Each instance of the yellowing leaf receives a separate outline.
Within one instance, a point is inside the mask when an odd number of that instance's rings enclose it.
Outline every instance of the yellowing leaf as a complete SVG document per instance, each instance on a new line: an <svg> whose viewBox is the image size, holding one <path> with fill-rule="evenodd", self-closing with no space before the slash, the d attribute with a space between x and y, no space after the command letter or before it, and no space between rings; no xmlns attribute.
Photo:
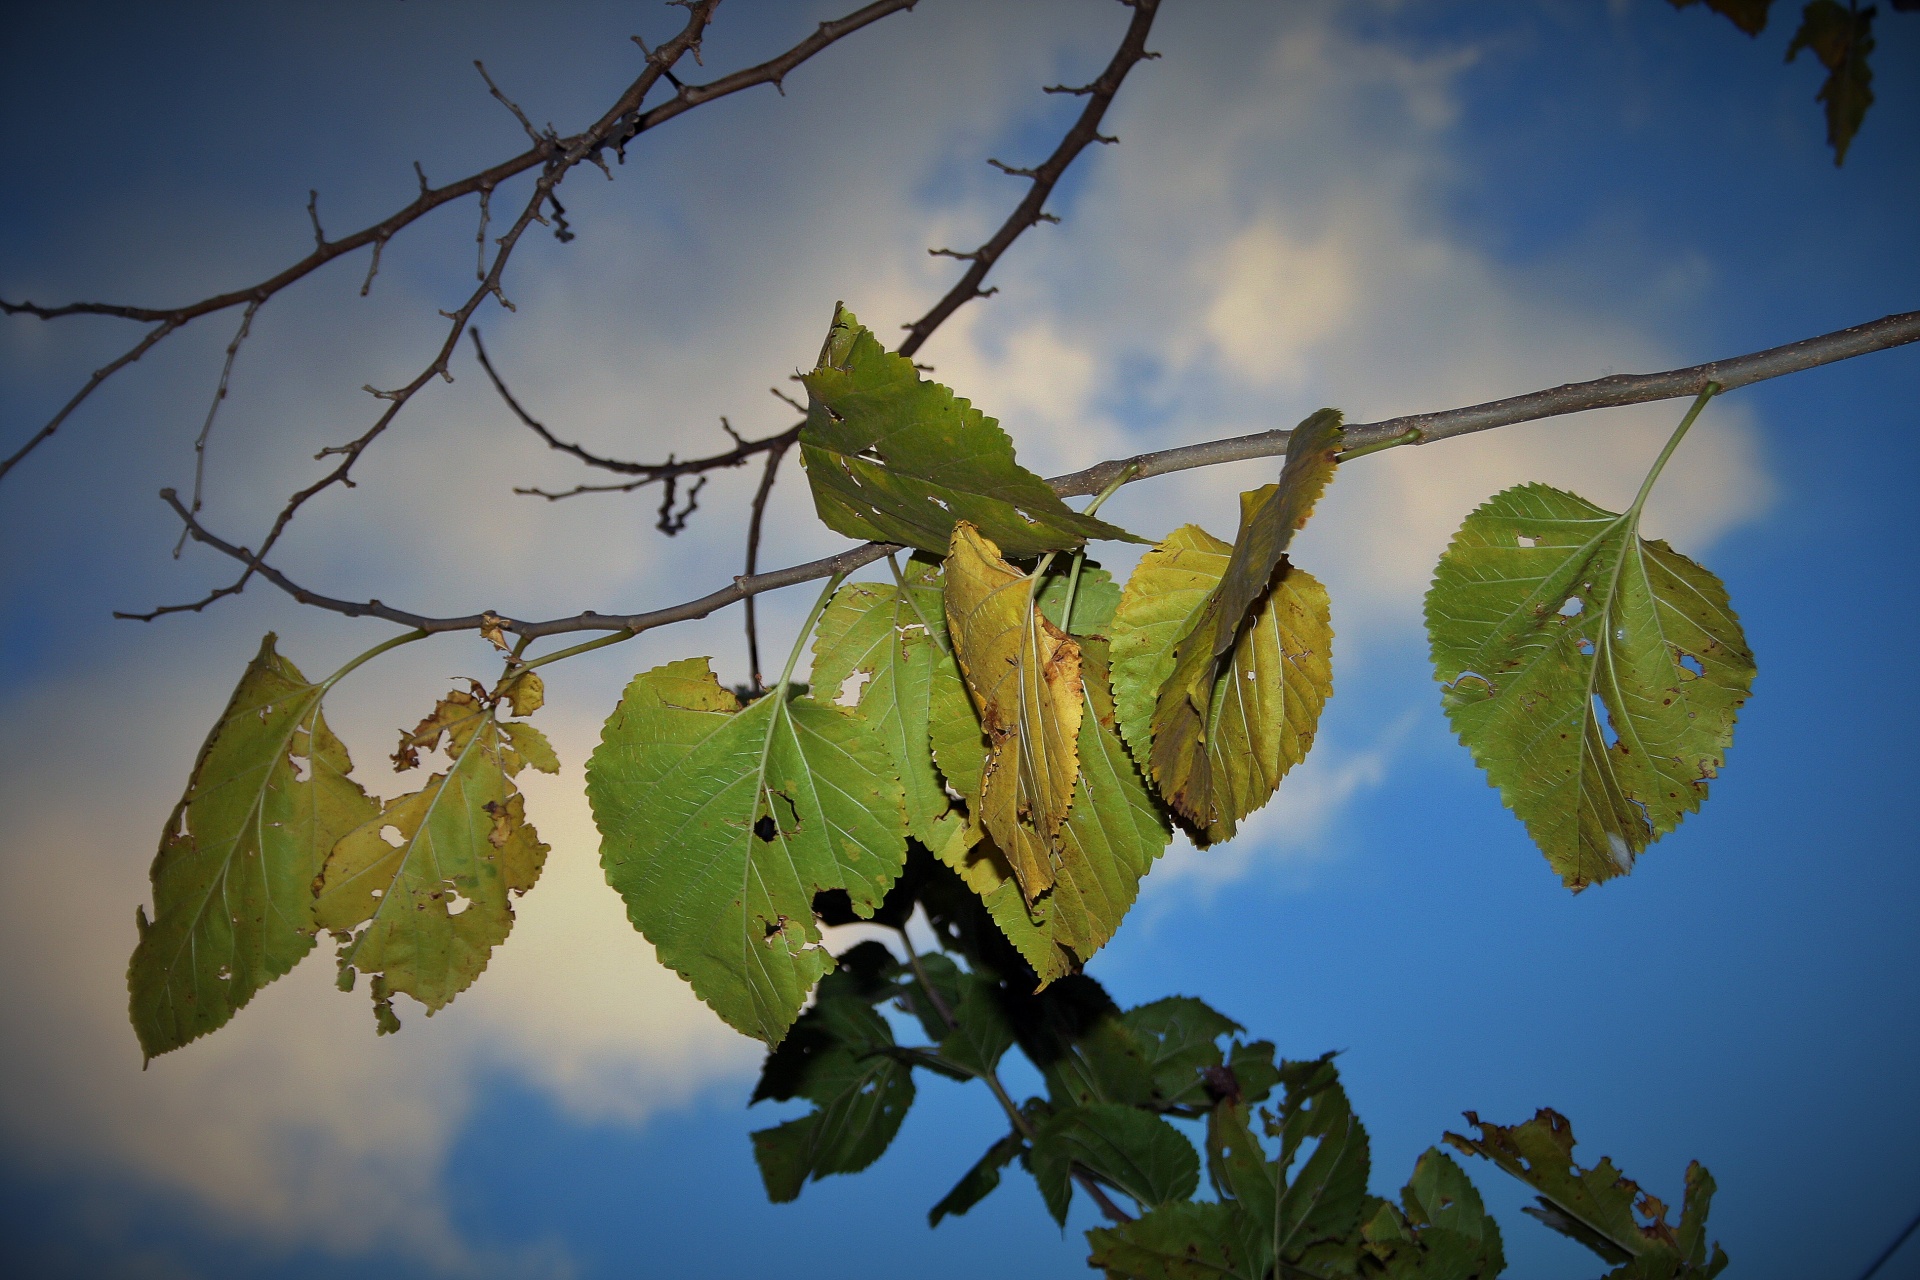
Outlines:
<svg viewBox="0 0 1920 1280"><path fill-rule="evenodd" d="M510 898L527 892L538 878L548 850L525 820L523 798L510 780L527 764L551 773L559 766L543 735L530 725L500 722L497 707L459 690L448 695L407 741L430 751L444 734L451 764L417 791L389 801L384 810L338 840L315 883L317 923L341 936L341 968L377 975L372 986L381 1031L397 1029L390 1002L393 993L408 993L432 1012L442 1008L476 979L514 923Z"/></svg>
<svg viewBox="0 0 1920 1280"><path fill-rule="evenodd" d="M1151 729L1150 770L1164 800L1210 839L1226 838L1249 809L1239 807L1242 798L1215 766L1232 752L1214 752L1210 738L1217 730L1219 679L1260 598L1278 584L1292 536L1303 526L1334 471L1342 443L1341 414L1324 408L1300 424L1293 432L1279 482L1243 494L1239 534L1214 589L1173 648L1171 672L1157 694ZM1264 802L1273 787L1256 785L1246 794L1254 807Z"/></svg>
<svg viewBox="0 0 1920 1280"><path fill-rule="evenodd" d="M697 994L737 1029L773 1044L782 1040L813 985L834 966L814 920L813 895L825 889L846 889L856 914L870 917L902 870L906 852L901 789L887 745L861 716L839 707L775 692L743 707L716 681L705 659L687 659L635 676L609 720L587 770L587 793L602 837L602 862L609 882L625 899L630 920L652 943L659 959L687 979Z"/></svg>
<svg viewBox="0 0 1920 1280"><path fill-rule="evenodd" d="M996 422L940 384L922 380L909 358L886 351L849 311L838 309L816 368L803 379L811 397L808 417L798 441L821 520L850 537L903 544L944 555L956 520L967 520L1015 557L1080 546L1089 538L1139 540L1119 528L1069 509L1043 478L1016 464L1011 442Z"/></svg>
<svg viewBox="0 0 1920 1280"><path fill-rule="evenodd" d="M1045 618L1035 606L1035 582L1000 559L999 548L969 523L956 524L946 566L945 605L956 657L972 693L991 749L984 766L978 806L979 819L1007 857L1029 903L1053 884L1056 838L1072 803L1078 764L1077 740L1082 710L1079 645Z"/></svg>
<svg viewBox="0 0 1920 1280"><path fill-rule="evenodd" d="M337 838L377 812L377 805L348 776L351 760L320 714L326 686L313 684L275 650L275 636L267 635L196 761L186 793L168 820L152 870L155 916L150 925L142 912L140 938L128 972L131 1020L148 1059L223 1026L265 984L283 975L313 948L312 881Z"/></svg>
<svg viewBox="0 0 1920 1280"><path fill-rule="evenodd" d="M1175 779L1200 777L1212 802L1211 821L1193 833L1200 844L1230 839L1240 820L1267 802L1285 774L1309 752L1325 702L1332 695L1330 605L1323 585L1304 571L1282 562L1274 572L1266 598L1256 601L1252 619L1239 631L1208 692L1204 714L1191 717L1199 741L1191 760L1173 775ZM1175 642L1205 609L1231 563L1231 548L1194 525L1180 527L1140 560L1112 623L1113 685L1120 729L1136 759L1157 761L1155 708L1174 694L1159 695L1176 667ZM1191 702L1184 694L1177 702L1183 722Z"/></svg>
<svg viewBox="0 0 1920 1280"><path fill-rule="evenodd" d="M1576 890L1630 870L1636 856L1701 804L1731 742L1735 718L1756 674L1753 660L1722 583L1707 570L1661 543L1639 537L1637 508L1621 516L1543 484L1506 489L1469 516L1442 558L1426 602L1426 619L1445 709L1456 732L1568 886Z"/></svg>

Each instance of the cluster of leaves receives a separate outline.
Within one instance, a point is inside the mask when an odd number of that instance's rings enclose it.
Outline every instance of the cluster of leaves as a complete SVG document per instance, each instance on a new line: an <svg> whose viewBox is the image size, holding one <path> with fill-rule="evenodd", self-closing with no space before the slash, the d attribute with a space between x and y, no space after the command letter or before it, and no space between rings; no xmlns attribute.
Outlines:
<svg viewBox="0 0 1920 1280"><path fill-rule="evenodd" d="M888 1150L915 1098L915 1071L984 1084L999 1101L1009 1126L929 1212L930 1225L967 1212L996 1190L1016 1163L1031 1177L1051 1216L1064 1226L1077 1185L1095 1199L1113 1224L1088 1231L1091 1264L1117 1280L1381 1277L1387 1280L1468 1280L1499 1275L1505 1266L1501 1233L1463 1169L1438 1148L1421 1155L1398 1203L1369 1194L1370 1150L1330 1058L1277 1062L1271 1042L1246 1040L1242 1026L1195 998L1174 996L1123 1010L1085 973L1045 983L1007 939L983 902L952 869L919 848L871 920L897 931L906 960L872 938L848 950L786 1039L768 1055L752 1101L806 1101L806 1113L753 1134L753 1149L770 1200L793 1201L810 1180L866 1170ZM1572 1130L1559 1114L1546 1110L1512 1129L1478 1122L1479 1139L1445 1135L1460 1151L1487 1158L1540 1193L1532 1215L1617 1265L1607 1280L1710 1280L1727 1261L1703 1234L1714 1183L1699 1165L1689 1167L1681 1222L1669 1226L1666 1207L1603 1160L1590 1170L1574 1163ZM1046 1093L1016 1103L1000 1079L1002 1060L1017 1049L1037 1069ZM854 921L846 896L834 893L817 908L829 924ZM940 950L921 955L907 932L919 911ZM1203 1162L1211 1195L1200 1199Z"/></svg>
<svg viewBox="0 0 1920 1280"><path fill-rule="evenodd" d="M777 1046L834 963L816 904L831 893L858 919L882 909L915 851L950 869L1043 988L1074 975L1114 934L1177 824L1200 847L1229 839L1309 751L1332 686L1330 600L1288 550L1341 463L1341 415L1323 409L1296 427L1278 481L1244 493L1232 544L1188 524L1148 548L1123 588L1084 553L1086 538L1140 539L1064 502L1019 463L998 424L882 346L842 309L807 385L812 401L800 442L823 520L846 534L902 540L913 553L882 582L829 583L772 691L729 692L702 657L672 662L635 676L609 719L586 773L606 877L660 957L733 1027ZM535 664L511 654L497 688L450 692L402 741L394 763L404 771L444 741L449 767L382 808L351 777L346 750L326 728L320 703L346 670L314 684L277 653L268 636L204 749L154 865L156 918L142 927L130 974L134 1023L149 1057L216 1028L330 931L339 942L342 986L369 972L381 1031L395 1029L395 992L438 1010L478 977L546 857L512 780L524 766L557 771L551 747L525 720L544 698ZM1703 397L1624 514L1538 484L1508 489L1471 514L1441 561L1426 607L1436 669L1456 732L1574 890L1614 875L1700 804L1722 761L1754 668L1723 588L1707 570L1638 531L1646 495ZM793 678L809 635L814 659L805 684Z"/></svg>
<svg viewBox="0 0 1920 1280"><path fill-rule="evenodd" d="M1836 166L1841 165L1874 100L1869 58L1875 47L1873 24L1878 11L1875 5L1860 6L1856 0L1812 0L1803 7L1801 22L1788 47L1785 59L1792 63L1803 50L1811 53L1829 73L1815 99L1824 105L1828 141L1834 152ZM1750 36L1757 36L1767 25L1773 0L1668 0L1675 8L1684 9L1702 3ZM1890 0L1892 9L1903 12L1920 12L1920 0Z"/></svg>

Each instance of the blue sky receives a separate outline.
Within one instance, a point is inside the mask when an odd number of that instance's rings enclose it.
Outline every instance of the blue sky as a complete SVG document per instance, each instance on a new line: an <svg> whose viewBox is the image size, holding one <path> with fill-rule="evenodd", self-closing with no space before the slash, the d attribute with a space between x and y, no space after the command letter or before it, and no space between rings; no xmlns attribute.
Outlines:
<svg viewBox="0 0 1920 1280"><path fill-rule="evenodd" d="M1369 459L1345 471L1298 550L1335 593L1336 690L1315 755L1232 847L1169 853L1094 972L1123 1003L1195 993L1300 1057L1337 1047L1387 1193L1463 1108L1514 1121L1547 1104L1569 1113L1584 1144L1671 1198L1691 1157L1721 1183L1713 1223L1742 1277L1853 1276L1920 1203L1910 1152L1920 1143L1920 877L1912 828L1916 521L1920 353L1907 348L1745 390L1716 403L1662 480L1648 523L1726 580L1761 669L1713 799L1625 879L1570 898L1445 729L1418 625L1419 596L1445 538L1481 498L1528 478L1624 504L1682 406L1582 416ZM387 635L254 591L207 614L142 627L107 615L204 590L224 569L190 548L178 562L158 487L181 486L234 316L191 329L118 380L0 489L0 644L11 678L0 760L0 1020L0 1253L11 1274L145 1276L1078 1274L1082 1209L1063 1238L1021 1174L978 1210L929 1234L923 1214L999 1130L988 1098L935 1081L878 1167L767 1206L745 1135L776 1117L743 1108L758 1056L657 967L600 880L578 771L626 677L688 652L744 674L731 613L554 668L546 724L569 768L528 798L554 859L488 974L446 1012L376 1041L365 1006L311 960L214 1037L140 1071L121 984L154 836L238 670L267 629L311 673ZM1153 46L1108 119L1123 144L1086 155L1039 228L924 353L941 378L1003 419L1030 465L1050 473L1133 451L1291 423L1325 402L1363 420L1751 350L1914 307L1920 284L1920 18L1882 13L1877 104L1843 170L1830 163L1808 63L1780 66L1791 13L1758 41L1660 0L1585 5L1167 3ZM765 388L811 359L836 298L881 330L919 314L953 276L925 247L977 241L1020 191L981 161L1038 156L1074 109L1037 86L1091 75L1126 21L1110 0L1004 5L925 0L768 91L701 109L644 140L611 185L589 170L567 182L578 241L530 238L482 329L519 393L549 421L614 453L687 453L788 421ZM415 158L440 182L518 148L518 125L483 94L475 57L538 119L575 129L635 73L634 29L658 38L672 13L587 6L408 4L57 8L8 16L0 293L172 302L248 280L304 251L309 187L332 234L408 199ZM315 503L283 555L313 585L451 612L638 608L699 592L735 573L747 474L717 478L687 535L661 540L644 497L544 504L509 491L578 477L507 418L467 359L373 454L360 488ZM371 411L360 384L391 385L419 367L472 263L470 207L395 240L366 300L360 261L338 264L263 309L213 439L208 517L242 542ZM488 670L484 645L465 637L403 649L343 687L328 713L366 766L452 675ZM5 435L23 437L129 336L113 322L0 324ZM1160 479L1123 492L1104 513L1153 536L1189 519L1229 532L1235 491L1272 478L1266 462ZM715 71L783 49L831 7L728 0L707 50ZM1576 1279L1600 1268L1517 1213L1518 1190L1480 1169L1518 1276ZM779 562L831 550L795 473L776 498ZM812 596L766 605L787 636Z"/></svg>

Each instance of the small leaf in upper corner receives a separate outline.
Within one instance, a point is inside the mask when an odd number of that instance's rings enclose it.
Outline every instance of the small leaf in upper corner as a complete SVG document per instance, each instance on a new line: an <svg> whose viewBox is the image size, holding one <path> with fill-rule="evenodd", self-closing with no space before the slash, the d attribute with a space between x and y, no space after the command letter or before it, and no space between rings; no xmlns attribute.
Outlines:
<svg viewBox="0 0 1920 1280"><path fill-rule="evenodd" d="M404 991L434 1012L446 1005L478 977L515 922L512 899L533 888L549 850L526 821L524 799L511 779L527 766L555 773L559 763L545 737L531 725L500 721L498 705L456 690L448 695L406 740L415 751L433 751L444 737L450 766L341 837L313 883L315 920L341 938L340 965L373 975L376 1010L383 1032L397 1028L390 997Z"/></svg>
<svg viewBox="0 0 1920 1280"><path fill-rule="evenodd" d="M1788 47L1787 60L1792 62L1802 49L1810 50L1830 74L1815 97L1825 105L1828 141L1834 152L1836 167L1840 166L1874 99L1868 58L1876 45L1871 31L1876 7L1843 6L1832 0L1814 0L1804 8L1802 23Z"/></svg>
<svg viewBox="0 0 1920 1280"><path fill-rule="evenodd" d="M888 351L845 308L838 309L816 368L802 379L811 395L808 416L798 441L820 518L832 529L852 537L906 545L945 555L955 522L967 520L1016 559L1079 546L1089 538L1139 541L1126 531L1068 508L1044 479L1015 463L1012 443L996 422L943 386L922 379L910 359Z"/></svg>
<svg viewBox="0 0 1920 1280"><path fill-rule="evenodd" d="M352 762L320 713L325 687L311 683L275 649L275 636L266 636L196 760L186 793L168 821L152 869L155 916L149 924L142 913L140 935L128 972L131 1020L149 1059L223 1026L261 987L286 973L316 945L311 884L338 838L378 812L378 805L348 776Z"/></svg>
<svg viewBox="0 0 1920 1280"><path fill-rule="evenodd" d="M815 983L834 966L814 918L813 898L823 890L845 889L854 913L870 918L902 871L906 855L901 785L886 743L854 712L807 697L768 695L745 706L718 684L704 658L666 664L633 678L586 769L588 795L602 839L602 862L609 882L626 900L629 918L654 946L659 959L687 979L697 994L738 1030L772 1044L781 1041Z"/></svg>
<svg viewBox="0 0 1920 1280"><path fill-rule="evenodd" d="M1574 1135L1566 1118L1548 1108L1539 1110L1533 1119L1515 1127L1482 1123L1473 1111L1465 1119L1479 1131L1477 1139L1447 1132L1444 1140L1462 1152L1485 1157L1538 1192L1539 1206L1525 1211L1555 1230L1583 1244L1611 1264L1631 1264L1612 1274L1637 1280L1709 1280L1727 1265L1726 1255L1716 1243L1709 1252L1704 1228L1714 1189L1713 1179L1695 1162L1687 1171L1682 1216L1677 1228L1667 1222L1668 1207L1623 1174L1606 1158L1588 1170L1573 1162Z"/></svg>
<svg viewBox="0 0 1920 1280"><path fill-rule="evenodd" d="M1664 543L1640 538L1636 513L1614 514L1563 490L1528 483L1499 493L1467 518L1440 561L1424 607L1435 669L1452 727L1567 885L1576 890L1631 870L1635 857L1700 806L1732 740L1735 718L1755 679L1754 661L1724 587L1713 574Z"/></svg>
<svg viewBox="0 0 1920 1280"><path fill-rule="evenodd" d="M1029 904L1054 884L1055 845L1074 797L1082 703L1080 645L1043 617L1034 605L1035 581L1006 563L993 541L964 521L955 526L945 569L945 607L955 652L991 746L983 771L978 817L1008 860Z"/></svg>

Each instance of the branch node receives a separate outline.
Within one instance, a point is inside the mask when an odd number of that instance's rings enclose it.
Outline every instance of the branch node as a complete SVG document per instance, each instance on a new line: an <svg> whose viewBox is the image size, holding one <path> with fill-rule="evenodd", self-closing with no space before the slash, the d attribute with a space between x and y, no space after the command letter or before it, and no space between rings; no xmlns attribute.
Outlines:
<svg viewBox="0 0 1920 1280"><path fill-rule="evenodd" d="M1034 179L1038 178L1040 172L1035 168L1024 168L1011 166L995 158L989 157L986 162L1006 174L1012 176Z"/></svg>
<svg viewBox="0 0 1920 1280"><path fill-rule="evenodd" d="M420 195L424 197L429 194L430 186L428 179L420 162L415 159L413 166L419 183Z"/></svg>
<svg viewBox="0 0 1920 1280"><path fill-rule="evenodd" d="M955 251L949 248L932 248L928 250L929 256L942 256L965 261L978 261L982 256L982 251L978 250L967 252Z"/></svg>
<svg viewBox="0 0 1920 1280"><path fill-rule="evenodd" d="M492 80L482 62L476 58L474 64L488 86L490 94L510 110L536 147L541 147L546 141L534 127L521 108L505 95Z"/></svg>

